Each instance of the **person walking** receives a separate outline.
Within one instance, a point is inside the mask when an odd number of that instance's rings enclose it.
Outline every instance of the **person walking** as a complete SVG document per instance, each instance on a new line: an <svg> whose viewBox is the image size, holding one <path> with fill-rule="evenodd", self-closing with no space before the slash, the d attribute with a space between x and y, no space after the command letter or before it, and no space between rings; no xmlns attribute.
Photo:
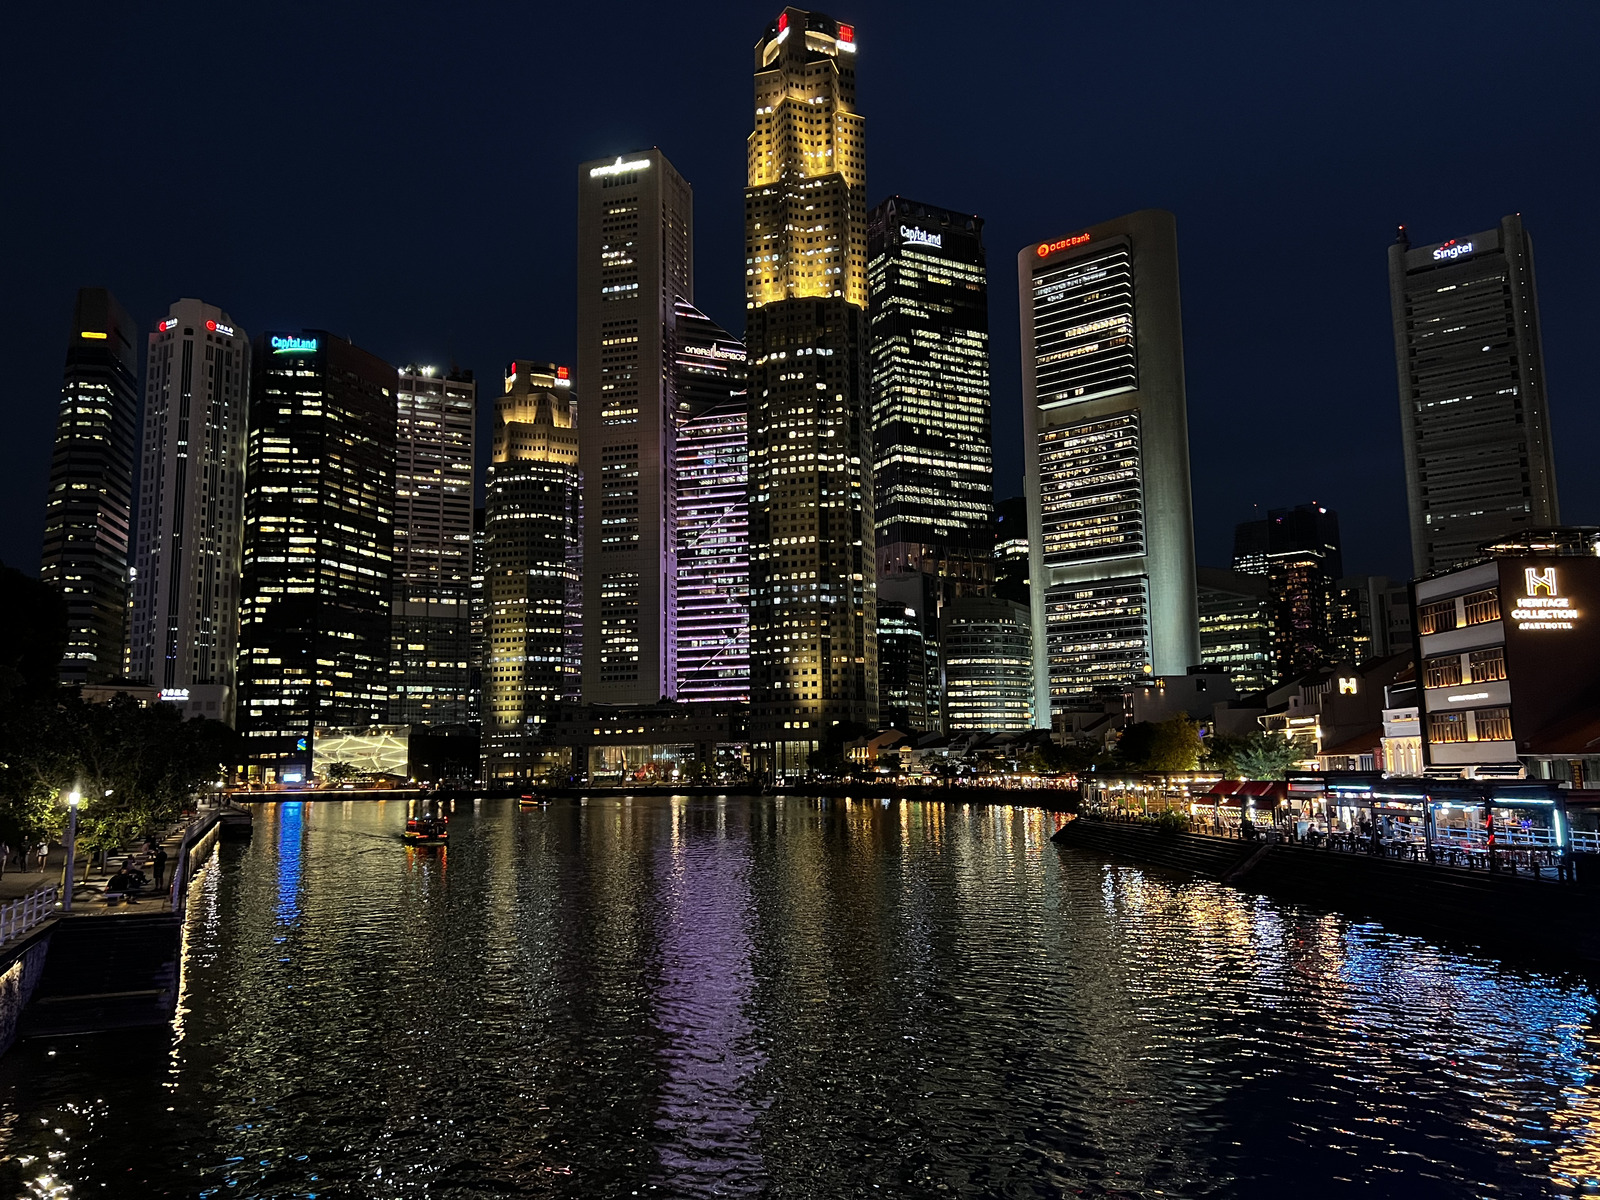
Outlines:
<svg viewBox="0 0 1600 1200"><path fill-rule="evenodd" d="M163 887L168 856L164 847L157 845L152 861L153 885L154 889L158 891Z"/></svg>

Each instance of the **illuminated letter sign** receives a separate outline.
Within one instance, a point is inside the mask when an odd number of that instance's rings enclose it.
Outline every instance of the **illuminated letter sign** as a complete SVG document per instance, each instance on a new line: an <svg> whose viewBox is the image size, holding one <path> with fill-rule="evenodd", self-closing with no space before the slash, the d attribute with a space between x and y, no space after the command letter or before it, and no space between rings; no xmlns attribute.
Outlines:
<svg viewBox="0 0 1600 1200"><path fill-rule="evenodd" d="M901 225L899 230L902 240L909 243L929 246L936 248L942 248L942 234L933 234L918 228Z"/></svg>
<svg viewBox="0 0 1600 1200"><path fill-rule="evenodd" d="M1354 677L1338 677L1338 689L1340 694L1357 694L1358 688L1358 678Z"/></svg>
<svg viewBox="0 0 1600 1200"><path fill-rule="evenodd" d="M210 331L220 333L226 336L234 336L236 331L234 327L211 320L206 321L206 328Z"/></svg>
<svg viewBox="0 0 1600 1200"><path fill-rule="evenodd" d="M619 156L614 163L592 168L589 174L591 178L627 173L648 168L650 164L649 160L637 160L625 161Z"/></svg>
<svg viewBox="0 0 1600 1200"><path fill-rule="evenodd" d="M184 702L188 701L190 693L188 688L163 688L159 694L160 700L168 702Z"/></svg>
<svg viewBox="0 0 1600 1200"><path fill-rule="evenodd" d="M1552 566L1542 571L1532 568L1525 568L1525 595L1518 598L1511 614L1519 630L1572 630L1580 612L1572 606L1570 598L1560 596L1556 568Z"/></svg>
<svg viewBox="0 0 1600 1200"><path fill-rule="evenodd" d="M84 339L95 340L107 340L109 335L104 332L88 331L82 331L80 336Z"/></svg>
<svg viewBox="0 0 1600 1200"><path fill-rule="evenodd" d="M1437 261L1452 260L1473 252L1474 246L1473 242L1459 243L1453 239L1432 251L1432 258Z"/></svg>
<svg viewBox="0 0 1600 1200"><path fill-rule="evenodd" d="M1058 251L1090 242L1090 234L1084 233L1053 242L1041 243L1035 250L1040 259Z"/></svg>
<svg viewBox="0 0 1600 1200"><path fill-rule="evenodd" d="M165 332L175 328L178 322L176 318L168 318L159 324L159 331Z"/></svg>
<svg viewBox="0 0 1600 1200"><path fill-rule="evenodd" d="M836 43L838 50L846 52L855 52L856 48L853 26L842 24L838 28Z"/></svg>
<svg viewBox="0 0 1600 1200"><path fill-rule="evenodd" d="M318 339L287 336L272 336L269 342L275 354L314 353L318 350Z"/></svg>

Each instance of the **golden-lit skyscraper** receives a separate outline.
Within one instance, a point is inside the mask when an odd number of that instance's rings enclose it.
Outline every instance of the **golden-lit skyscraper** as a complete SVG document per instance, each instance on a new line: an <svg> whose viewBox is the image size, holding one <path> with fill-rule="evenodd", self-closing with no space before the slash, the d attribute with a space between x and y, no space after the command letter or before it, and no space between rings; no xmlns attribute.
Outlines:
<svg viewBox="0 0 1600 1200"><path fill-rule="evenodd" d="M748 185L746 189L747 335L750 395L751 739L766 770L779 776L805 771L809 755L841 721L875 725L878 718L873 515L867 349L867 223L863 118L855 111L856 38L854 28L824 15L789 7L764 31L754 51L754 127L748 141Z"/></svg>
<svg viewBox="0 0 1600 1200"><path fill-rule="evenodd" d="M496 399L485 507L485 588L487 598L483 717L483 752L487 778L534 776L552 752L543 744L543 727L554 704L572 691L566 642L579 601L575 549L579 536L577 407L567 367L519 359L507 369L503 394Z"/></svg>

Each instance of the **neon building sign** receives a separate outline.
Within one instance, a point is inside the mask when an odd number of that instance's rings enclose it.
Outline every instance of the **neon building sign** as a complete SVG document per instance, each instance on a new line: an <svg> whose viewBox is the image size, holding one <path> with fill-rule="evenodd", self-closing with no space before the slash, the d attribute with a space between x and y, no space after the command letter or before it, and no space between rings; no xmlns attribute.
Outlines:
<svg viewBox="0 0 1600 1200"><path fill-rule="evenodd" d="M1569 598L1560 595L1556 567L1552 566L1542 570L1530 567L1524 569L1525 584L1524 595L1517 598L1511 615L1519 630L1572 630L1580 614Z"/></svg>
<svg viewBox="0 0 1600 1200"><path fill-rule="evenodd" d="M1076 246L1088 243L1091 237L1087 232L1054 242L1040 243L1036 249L1036 254L1042 259L1053 253Z"/></svg>
<svg viewBox="0 0 1600 1200"><path fill-rule="evenodd" d="M595 178L631 172L648 168L650 164L649 160L635 160L625 161L619 156L614 163L608 164L593 168L589 172L590 178Z"/></svg>
<svg viewBox="0 0 1600 1200"><path fill-rule="evenodd" d="M1437 261L1453 260L1462 256L1470 254L1475 250L1472 242L1459 243L1454 239L1433 250L1432 255L1433 259Z"/></svg>
<svg viewBox="0 0 1600 1200"><path fill-rule="evenodd" d="M930 233L919 228L901 225L899 231L901 239L908 243L928 246L935 248L942 248L942 234Z"/></svg>
<svg viewBox="0 0 1600 1200"><path fill-rule="evenodd" d="M226 336L234 336L236 331L234 327L211 320L207 320L206 325L207 330L213 332L220 333Z"/></svg>
<svg viewBox="0 0 1600 1200"><path fill-rule="evenodd" d="M274 354L315 353L319 347L319 340L315 338L303 338L291 336L274 336L269 340Z"/></svg>

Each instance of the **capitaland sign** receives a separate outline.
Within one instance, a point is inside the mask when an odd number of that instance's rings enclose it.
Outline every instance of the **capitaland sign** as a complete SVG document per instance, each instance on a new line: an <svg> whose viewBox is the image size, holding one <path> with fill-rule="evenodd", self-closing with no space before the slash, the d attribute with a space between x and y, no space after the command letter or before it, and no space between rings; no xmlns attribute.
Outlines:
<svg viewBox="0 0 1600 1200"><path fill-rule="evenodd" d="M1550 566L1542 569L1531 567L1524 568L1524 594L1515 598L1515 604L1511 616L1518 630L1573 630L1580 615L1569 597L1561 595L1557 567Z"/></svg>
<svg viewBox="0 0 1600 1200"><path fill-rule="evenodd" d="M319 347L319 339L275 335L270 338L270 346L275 354L315 353Z"/></svg>
<svg viewBox="0 0 1600 1200"><path fill-rule="evenodd" d="M901 225L899 229L901 240L906 243L929 246L935 248L942 248L942 234L931 233L919 228Z"/></svg>
<svg viewBox="0 0 1600 1200"><path fill-rule="evenodd" d="M625 161L619 156L614 163L602 165L591 169L589 173L590 178L596 178L627 173L648 168L650 164L650 160L633 160Z"/></svg>
<svg viewBox="0 0 1600 1200"><path fill-rule="evenodd" d="M1437 261L1448 261L1473 253L1475 245L1470 241L1462 243L1454 239L1434 249L1431 256Z"/></svg>
<svg viewBox="0 0 1600 1200"><path fill-rule="evenodd" d="M1091 234L1083 233L1071 237L1052 242L1042 243L1036 247L1036 253L1041 259L1059 251L1088 243L1091 239Z"/></svg>

